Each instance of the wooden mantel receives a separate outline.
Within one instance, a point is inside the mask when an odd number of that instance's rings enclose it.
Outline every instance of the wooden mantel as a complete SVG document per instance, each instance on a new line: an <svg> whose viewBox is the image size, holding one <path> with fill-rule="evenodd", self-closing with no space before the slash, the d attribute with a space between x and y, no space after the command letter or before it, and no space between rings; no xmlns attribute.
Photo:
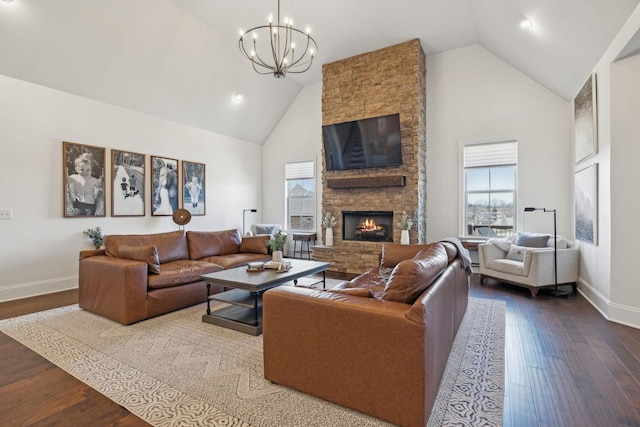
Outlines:
<svg viewBox="0 0 640 427"><path fill-rule="evenodd" d="M345 178L327 179L327 184L328 188L335 189L362 188L394 187L404 187L406 184L406 176L402 175L393 175L391 176L367 177Z"/></svg>

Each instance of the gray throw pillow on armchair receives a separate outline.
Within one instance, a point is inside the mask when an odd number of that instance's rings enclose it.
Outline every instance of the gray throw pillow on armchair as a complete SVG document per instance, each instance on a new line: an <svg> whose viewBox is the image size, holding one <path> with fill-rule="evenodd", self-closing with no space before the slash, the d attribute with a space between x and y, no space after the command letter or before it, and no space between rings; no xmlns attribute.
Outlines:
<svg viewBox="0 0 640 427"><path fill-rule="evenodd" d="M257 225L256 228L256 234L261 235L259 234L263 234L274 235L276 232L276 227L274 226L261 226Z"/></svg>
<svg viewBox="0 0 640 427"><path fill-rule="evenodd" d="M536 248L542 248L547 246L547 243L550 237L549 235L537 234L519 233L517 239L515 243L518 246L522 246Z"/></svg>

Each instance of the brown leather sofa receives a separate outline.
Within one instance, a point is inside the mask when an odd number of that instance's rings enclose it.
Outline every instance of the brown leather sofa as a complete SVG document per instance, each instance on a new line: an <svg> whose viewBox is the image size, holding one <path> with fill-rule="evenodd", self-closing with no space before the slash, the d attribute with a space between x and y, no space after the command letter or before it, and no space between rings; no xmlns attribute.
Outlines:
<svg viewBox="0 0 640 427"><path fill-rule="evenodd" d="M271 258L267 248L268 234L241 238L238 229L206 232L182 231L141 235L109 235L104 238L105 249L80 252L79 265L79 307L124 324L132 323L206 301L207 291L205 282L200 279L200 275L240 266L255 261L267 261ZM221 292L223 288L212 286L211 293Z"/></svg>
<svg viewBox="0 0 640 427"><path fill-rule="evenodd" d="M424 427L427 423L448 358L452 344L467 307L469 286L468 252L454 242L440 242L427 245L407 245L385 244L381 258L381 266L327 291L284 286L268 290L263 297L264 376L268 380L405 427Z"/></svg>

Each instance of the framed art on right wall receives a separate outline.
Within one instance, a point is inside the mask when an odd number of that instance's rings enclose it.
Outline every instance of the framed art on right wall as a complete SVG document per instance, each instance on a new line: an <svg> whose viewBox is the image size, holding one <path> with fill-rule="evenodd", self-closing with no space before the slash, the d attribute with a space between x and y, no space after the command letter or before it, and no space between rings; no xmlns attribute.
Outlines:
<svg viewBox="0 0 640 427"><path fill-rule="evenodd" d="M576 164L596 154L597 152L597 119L596 74L592 73L582 87L574 100L574 139L575 161Z"/></svg>
<svg viewBox="0 0 640 427"><path fill-rule="evenodd" d="M575 177L575 238L582 241L596 245L597 243L598 221L597 215L598 207L598 170L597 163L586 167L576 172Z"/></svg>

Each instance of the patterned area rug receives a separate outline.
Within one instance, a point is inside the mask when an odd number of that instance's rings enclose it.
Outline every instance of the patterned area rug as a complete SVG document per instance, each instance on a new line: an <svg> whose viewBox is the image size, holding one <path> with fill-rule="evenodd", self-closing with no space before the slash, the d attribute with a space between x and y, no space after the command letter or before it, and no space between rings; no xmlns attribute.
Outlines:
<svg viewBox="0 0 640 427"><path fill-rule="evenodd" d="M157 426L388 426L386 422L271 383L263 378L262 353L262 336L255 337L201 322L206 305L195 306L129 326L124 326L84 311L75 305L0 321L0 330L33 350L151 424ZM428 426L501 426L504 388L504 347L505 307L503 302L471 298L469 308L456 339Z"/></svg>

